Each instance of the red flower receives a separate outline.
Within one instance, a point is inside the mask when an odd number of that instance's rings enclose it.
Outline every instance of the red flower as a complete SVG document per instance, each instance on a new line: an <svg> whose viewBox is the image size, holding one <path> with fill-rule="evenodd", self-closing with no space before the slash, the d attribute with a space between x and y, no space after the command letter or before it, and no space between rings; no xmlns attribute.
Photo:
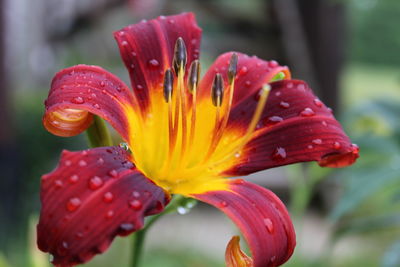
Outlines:
<svg viewBox="0 0 400 267"><path fill-rule="evenodd" d="M170 200L170 194L182 194L211 204L223 211L237 224L249 244L254 259L246 258L241 252L236 239L232 240L227 249L227 264L259 267L281 265L290 258L295 246L295 233L287 210L277 196L267 189L240 179L227 179L226 177L244 175L269 168L305 161L318 161L321 166L340 167L352 164L358 156L358 150L350 141L328 108L314 96L310 88L303 81L291 80L288 68L280 66L274 61L266 61L238 53L227 53L220 56L209 69L199 83L199 67L198 60L201 31L196 24L193 14L188 13L175 16L163 17L129 26L115 33L123 61L128 69L132 84L132 90L114 75L99 67L80 65L62 70L54 77L46 104L43 122L48 131L60 136L71 136L81 133L92 123L93 113L108 121L128 144L132 154L119 147L104 147L75 152L63 151L58 168L42 177L41 192L42 209L38 226L38 246L42 251L53 253L55 265L66 266L86 262L96 254L105 251L116 235L127 235L142 228L144 216L160 213ZM278 76L281 80L272 82Z"/></svg>

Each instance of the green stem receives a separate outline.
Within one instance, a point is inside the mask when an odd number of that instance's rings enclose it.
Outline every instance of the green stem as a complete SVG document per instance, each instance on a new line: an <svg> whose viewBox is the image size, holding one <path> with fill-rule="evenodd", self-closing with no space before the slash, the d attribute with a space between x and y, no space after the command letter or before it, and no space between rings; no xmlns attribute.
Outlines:
<svg viewBox="0 0 400 267"><path fill-rule="evenodd" d="M88 128L86 132L88 137L90 147L97 147L112 146L112 140L106 125L104 121L99 117L97 116L93 116L93 121L92 125Z"/></svg>
<svg viewBox="0 0 400 267"><path fill-rule="evenodd" d="M131 262L131 267L139 267L141 259L144 243L147 232L154 223L159 219L166 214L168 214L176 211L179 206L184 206L187 200L184 196L178 195L174 195L171 201L162 213L149 217L143 229L133 234L133 252Z"/></svg>

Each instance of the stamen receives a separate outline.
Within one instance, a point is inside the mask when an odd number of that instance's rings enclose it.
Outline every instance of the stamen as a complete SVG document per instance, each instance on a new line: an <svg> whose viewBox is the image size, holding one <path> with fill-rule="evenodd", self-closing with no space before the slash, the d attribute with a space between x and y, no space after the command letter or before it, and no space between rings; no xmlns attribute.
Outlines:
<svg viewBox="0 0 400 267"><path fill-rule="evenodd" d="M172 101L173 87L173 83L174 77L171 69L167 69L165 73L164 80L164 85L163 89L164 97L165 100L168 104L168 119L169 139L169 154L171 155L173 147L174 147L175 143L176 136L176 132L174 129L172 114Z"/></svg>
<svg viewBox="0 0 400 267"><path fill-rule="evenodd" d="M188 82L188 88L189 92L193 94L193 93L196 89L199 81L200 67L200 65L199 60L194 60L191 64L189 71Z"/></svg>
<svg viewBox="0 0 400 267"><path fill-rule="evenodd" d="M171 69L167 69L165 73L164 80L164 84L163 88L164 98L167 103L171 102L173 89L173 84L174 78Z"/></svg>
<svg viewBox="0 0 400 267"><path fill-rule="evenodd" d="M236 53L233 53L231 57L229 65L227 74L229 83L229 97L227 105L225 105L225 108L223 113L224 115L221 123L219 124L216 123L216 127L214 131L213 136L209 150L206 157L207 158L210 156L217 146L222 136L227 124L230 113L231 108L233 99L234 87L235 77L236 79L237 67L238 57ZM219 110L217 110L217 118L219 121Z"/></svg>
<svg viewBox="0 0 400 267"><path fill-rule="evenodd" d="M229 65L227 75L228 73L228 80L231 85L233 83L236 76L237 71L238 57L236 53L233 53L231 57Z"/></svg>
<svg viewBox="0 0 400 267"><path fill-rule="evenodd" d="M175 73L178 76L180 69L184 69L186 65L187 61L187 53L186 46L182 37L179 37L176 42L175 45L173 62L172 62Z"/></svg>
<svg viewBox="0 0 400 267"><path fill-rule="evenodd" d="M224 88L222 75L219 73L218 72L214 78L214 79L211 92L212 100L212 102L215 107L220 107L222 104L223 94L223 90Z"/></svg>
<svg viewBox="0 0 400 267"><path fill-rule="evenodd" d="M190 148L193 144L195 136L196 115L197 95L197 88L199 80L200 72L200 64L198 60L196 60L192 62L192 63L189 70L188 85L188 89L189 91L192 95L192 110L191 125L189 141L189 146Z"/></svg>

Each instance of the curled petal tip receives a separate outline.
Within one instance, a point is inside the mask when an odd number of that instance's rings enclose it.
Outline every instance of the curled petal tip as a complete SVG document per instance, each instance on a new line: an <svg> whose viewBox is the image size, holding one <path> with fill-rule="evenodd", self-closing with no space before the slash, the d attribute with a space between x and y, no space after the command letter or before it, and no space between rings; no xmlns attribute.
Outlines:
<svg viewBox="0 0 400 267"><path fill-rule="evenodd" d="M229 242L226 249L225 256L226 266L229 267L254 267L252 258L248 256L241 250L240 245L240 237L238 236L233 236Z"/></svg>

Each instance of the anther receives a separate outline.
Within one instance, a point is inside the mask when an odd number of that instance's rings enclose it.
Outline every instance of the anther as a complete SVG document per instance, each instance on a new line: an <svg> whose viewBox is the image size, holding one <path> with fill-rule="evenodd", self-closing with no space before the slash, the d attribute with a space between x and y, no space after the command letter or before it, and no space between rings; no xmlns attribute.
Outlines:
<svg viewBox="0 0 400 267"><path fill-rule="evenodd" d="M193 93L194 90L196 90L199 80L200 70L200 64L198 60L194 60L191 64L189 71L188 84L188 89L190 93Z"/></svg>
<svg viewBox="0 0 400 267"><path fill-rule="evenodd" d="M220 107L222 103L223 95L224 88L222 75L219 73L217 73L214 78L211 95L212 97L212 102L214 106L219 107Z"/></svg>
<svg viewBox="0 0 400 267"><path fill-rule="evenodd" d="M178 75L180 70L184 70L185 67L187 62L187 52L185 43L182 37L179 37L176 42L175 45L173 63L173 67L176 75Z"/></svg>
<svg viewBox="0 0 400 267"><path fill-rule="evenodd" d="M173 89L173 82L174 78L171 69L167 69L165 72L163 90L164 98L167 103L171 101Z"/></svg>
<svg viewBox="0 0 400 267"><path fill-rule="evenodd" d="M236 53L233 53L230 60L228 68L228 70L227 74L229 83L231 84L235 78L237 71L238 57Z"/></svg>

